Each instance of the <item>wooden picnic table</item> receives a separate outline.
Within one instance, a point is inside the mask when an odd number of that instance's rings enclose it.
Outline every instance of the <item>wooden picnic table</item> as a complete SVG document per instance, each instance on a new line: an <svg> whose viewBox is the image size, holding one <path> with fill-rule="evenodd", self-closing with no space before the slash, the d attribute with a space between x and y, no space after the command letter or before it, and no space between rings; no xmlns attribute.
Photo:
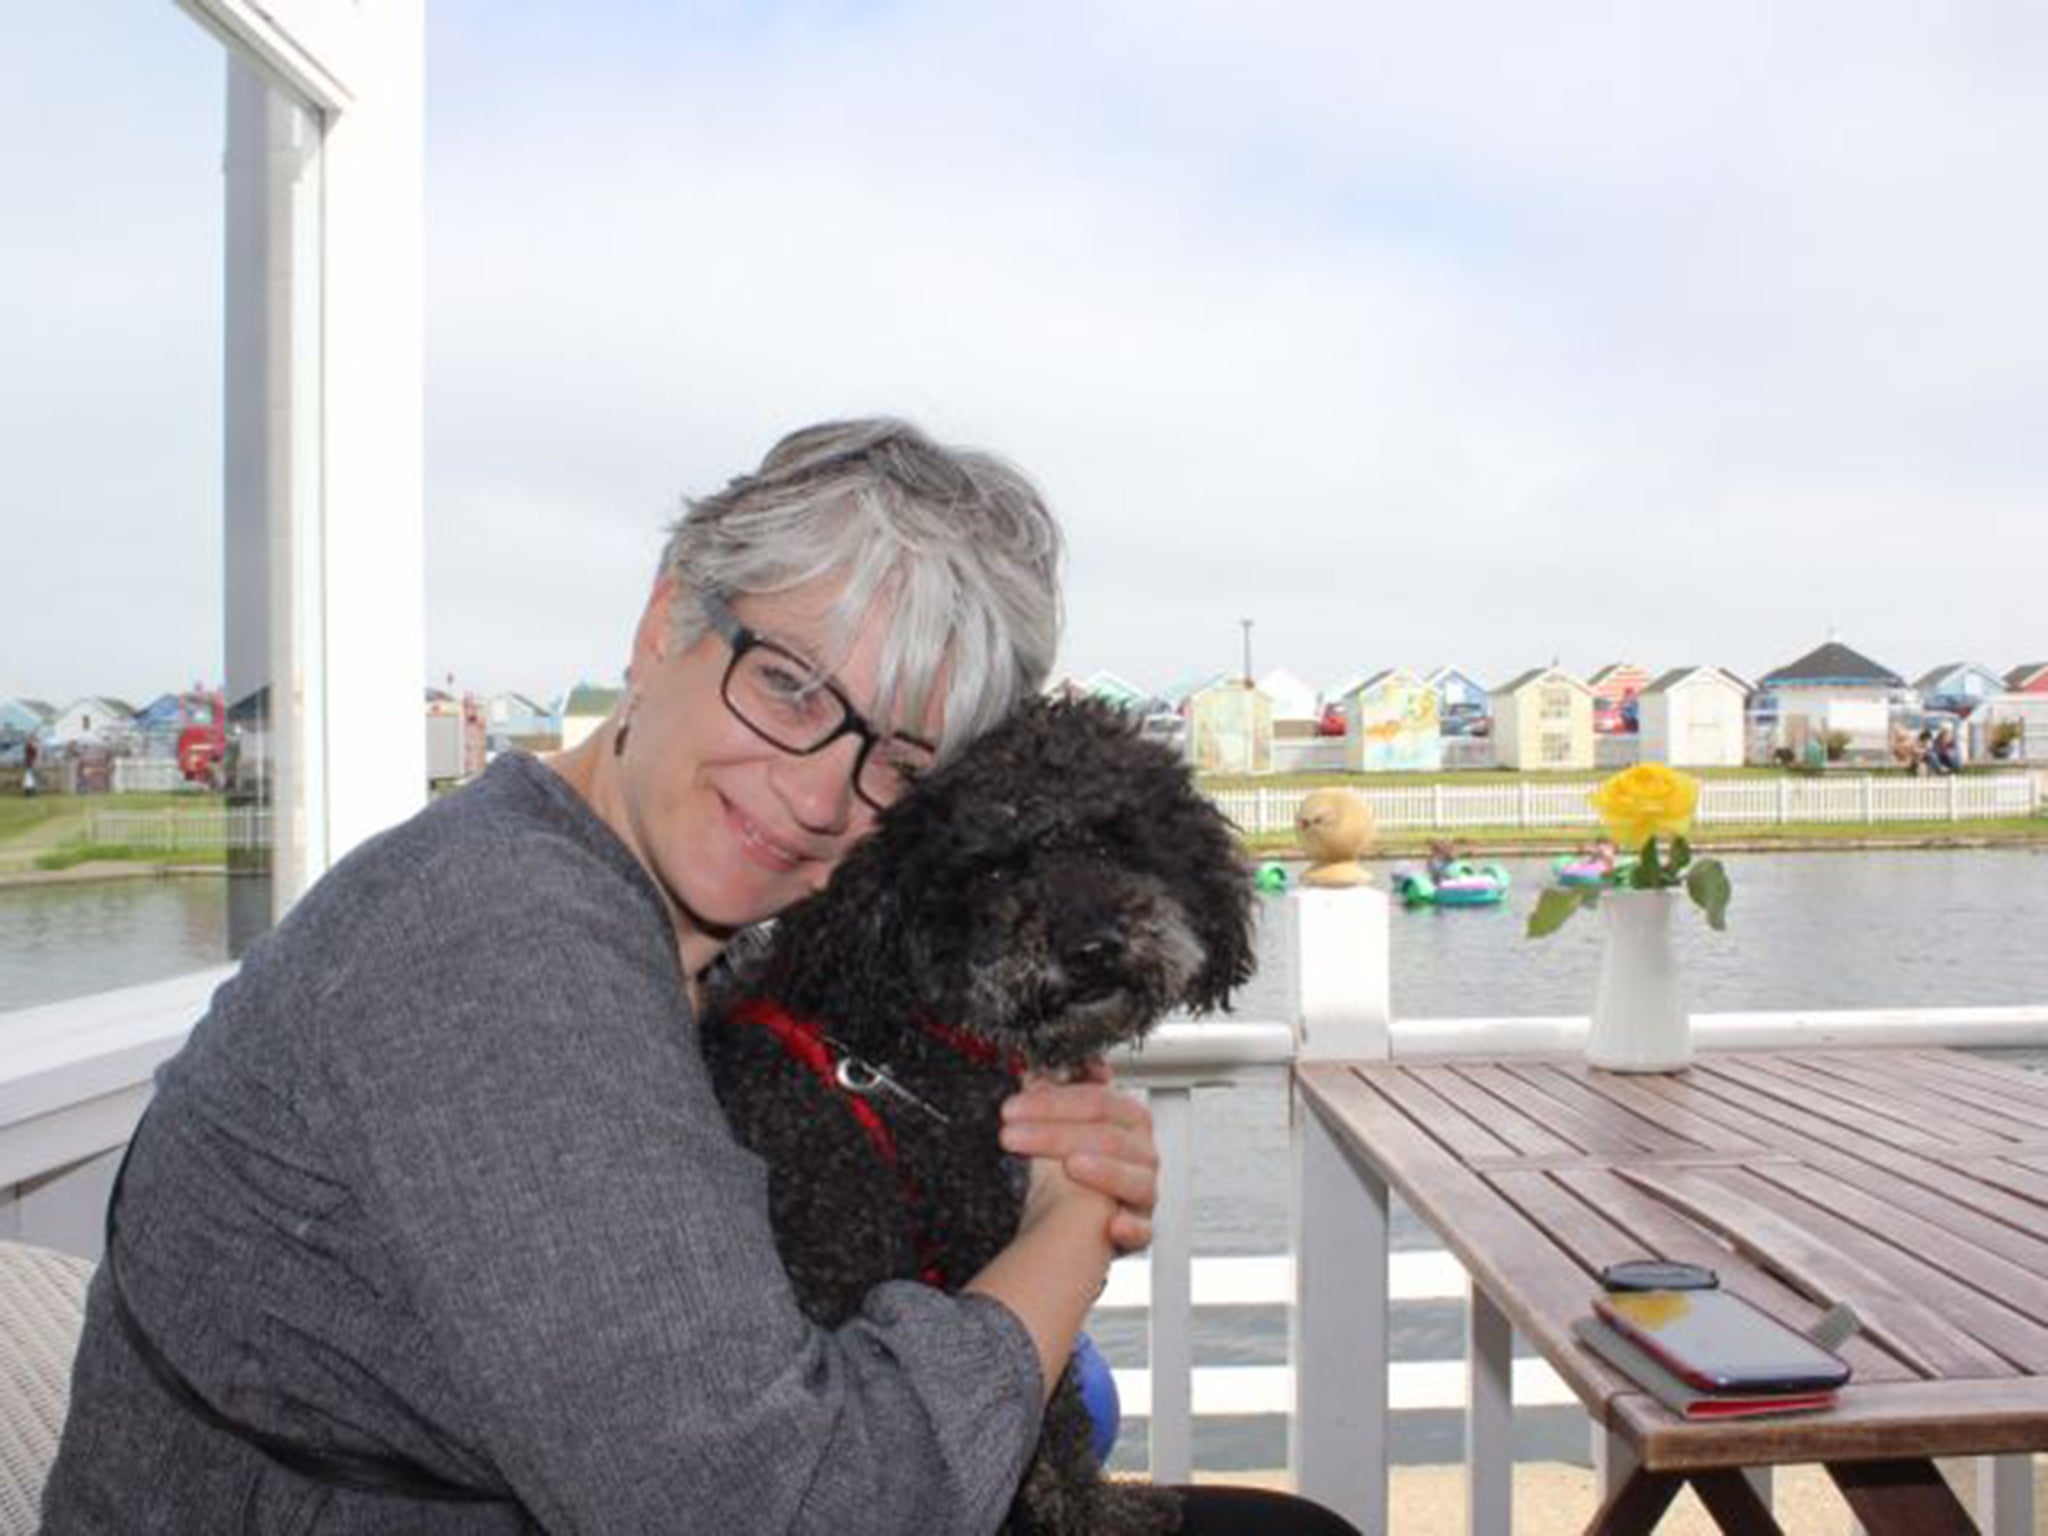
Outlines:
<svg viewBox="0 0 2048 1536"><path fill-rule="evenodd" d="M1954 1050L1839 1049L1708 1053L1682 1074L1622 1076L1551 1058L1311 1064L1298 1072L1305 1101L1343 1147L1400 1194L1464 1264L1474 1285L1556 1370L1596 1420L1633 1453L1634 1465L1587 1528L1600 1536L1649 1531L1688 1480L1726 1532L1780 1530L1742 1470L1779 1464L1823 1463L1870 1536L1974 1532L1976 1528L1929 1458L2048 1450L2048 1076ZM1724 1286L1801 1331L1837 1301L1853 1306L1863 1329L1842 1351L1855 1371L1836 1408L1816 1414L1707 1423L1685 1422L1585 1349L1570 1330L1590 1309L1602 1265L1635 1256L1695 1261L1715 1268Z"/></svg>

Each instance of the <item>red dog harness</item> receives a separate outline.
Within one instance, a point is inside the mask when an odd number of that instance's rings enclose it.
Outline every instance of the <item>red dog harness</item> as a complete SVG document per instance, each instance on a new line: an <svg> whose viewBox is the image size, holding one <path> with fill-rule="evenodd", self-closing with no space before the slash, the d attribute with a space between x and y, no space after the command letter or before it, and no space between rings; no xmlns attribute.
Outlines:
<svg viewBox="0 0 2048 1536"><path fill-rule="evenodd" d="M923 1102L831 1040L817 1020L800 1018L772 999L750 998L737 1005L729 1017L767 1030L790 1060L808 1072L844 1105L878 1157L895 1177L901 1202L908 1215L920 1263L919 1278L925 1283L943 1289L947 1282L937 1245L922 1219L927 1201L916 1181L902 1165L893 1129L867 1091L852 1087L844 1074L849 1065L866 1068L879 1083L943 1121L947 1116ZM981 1066L1003 1066L1012 1077L1022 1076L1023 1062L1018 1052L1005 1053L983 1040L936 1021L923 1021L920 1026L926 1034Z"/></svg>

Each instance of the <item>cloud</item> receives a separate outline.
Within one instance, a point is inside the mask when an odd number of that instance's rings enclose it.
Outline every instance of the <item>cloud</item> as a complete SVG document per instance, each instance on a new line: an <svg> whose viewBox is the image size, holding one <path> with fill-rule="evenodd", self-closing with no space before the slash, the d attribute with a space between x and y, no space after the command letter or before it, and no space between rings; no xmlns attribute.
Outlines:
<svg viewBox="0 0 2048 1536"><path fill-rule="evenodd" d="M1240 617L1255 617L1259 662L1323 680L1385 664L1454 661L1488 677L1541 661L1714 661L1755 672L1809 648L1828 626L1904 672L1961 654L2003 666L2042 647L2021 574L2045 554L2048 190L2047 14L2020 3L1608 4L1047 4L1030 8L858 3L546 6L440 0L428 11L429 675L544 694L618 669L664 522L683 494L720 485L796 421L885 408L1011 455L1048 488L1071 538L1068 666L1158 682L1237 661ZM85 400L118 363L39 352L29 393ZM52 254L87 294L114 291L89 235ZM138 321L176 305L130 264Z"/></svg>

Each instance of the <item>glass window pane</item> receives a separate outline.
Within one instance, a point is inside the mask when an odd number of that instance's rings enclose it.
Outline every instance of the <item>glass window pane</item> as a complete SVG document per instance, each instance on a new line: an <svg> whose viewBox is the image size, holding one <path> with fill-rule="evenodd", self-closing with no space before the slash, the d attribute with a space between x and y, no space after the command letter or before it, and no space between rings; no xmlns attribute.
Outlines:
<svg viewBox="0 0 2048 1536"><path fill-rule="evenodd" d="M10 315L0 359L0 461L7 464L5 623L0 625L0 1011L121 987L227 961L266 926L303 880L303 747L279 723L303 690L299 591L306 551L289 530L316 525L313 412L293 410L293 385L311 376L318 123L257 85L267 161L235 179L228 59L217 40L162 0L64 0L13 17L0 75L0 191L11 214L0 271Z"/></svg>

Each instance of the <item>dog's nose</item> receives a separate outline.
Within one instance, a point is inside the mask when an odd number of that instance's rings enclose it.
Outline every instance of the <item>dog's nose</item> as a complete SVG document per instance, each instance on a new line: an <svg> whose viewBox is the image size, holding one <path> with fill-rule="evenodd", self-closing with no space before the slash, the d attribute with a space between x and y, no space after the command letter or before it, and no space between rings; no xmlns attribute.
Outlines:
<svg viewBox="0 0 2048 1536"><path fill-rule="evenodd" d="M1067 988L1075 1001L1089 1001L1116 991L1116 959L1120 946L1107 938L1093 938L1064 953L1067 966Z"/></svg>

